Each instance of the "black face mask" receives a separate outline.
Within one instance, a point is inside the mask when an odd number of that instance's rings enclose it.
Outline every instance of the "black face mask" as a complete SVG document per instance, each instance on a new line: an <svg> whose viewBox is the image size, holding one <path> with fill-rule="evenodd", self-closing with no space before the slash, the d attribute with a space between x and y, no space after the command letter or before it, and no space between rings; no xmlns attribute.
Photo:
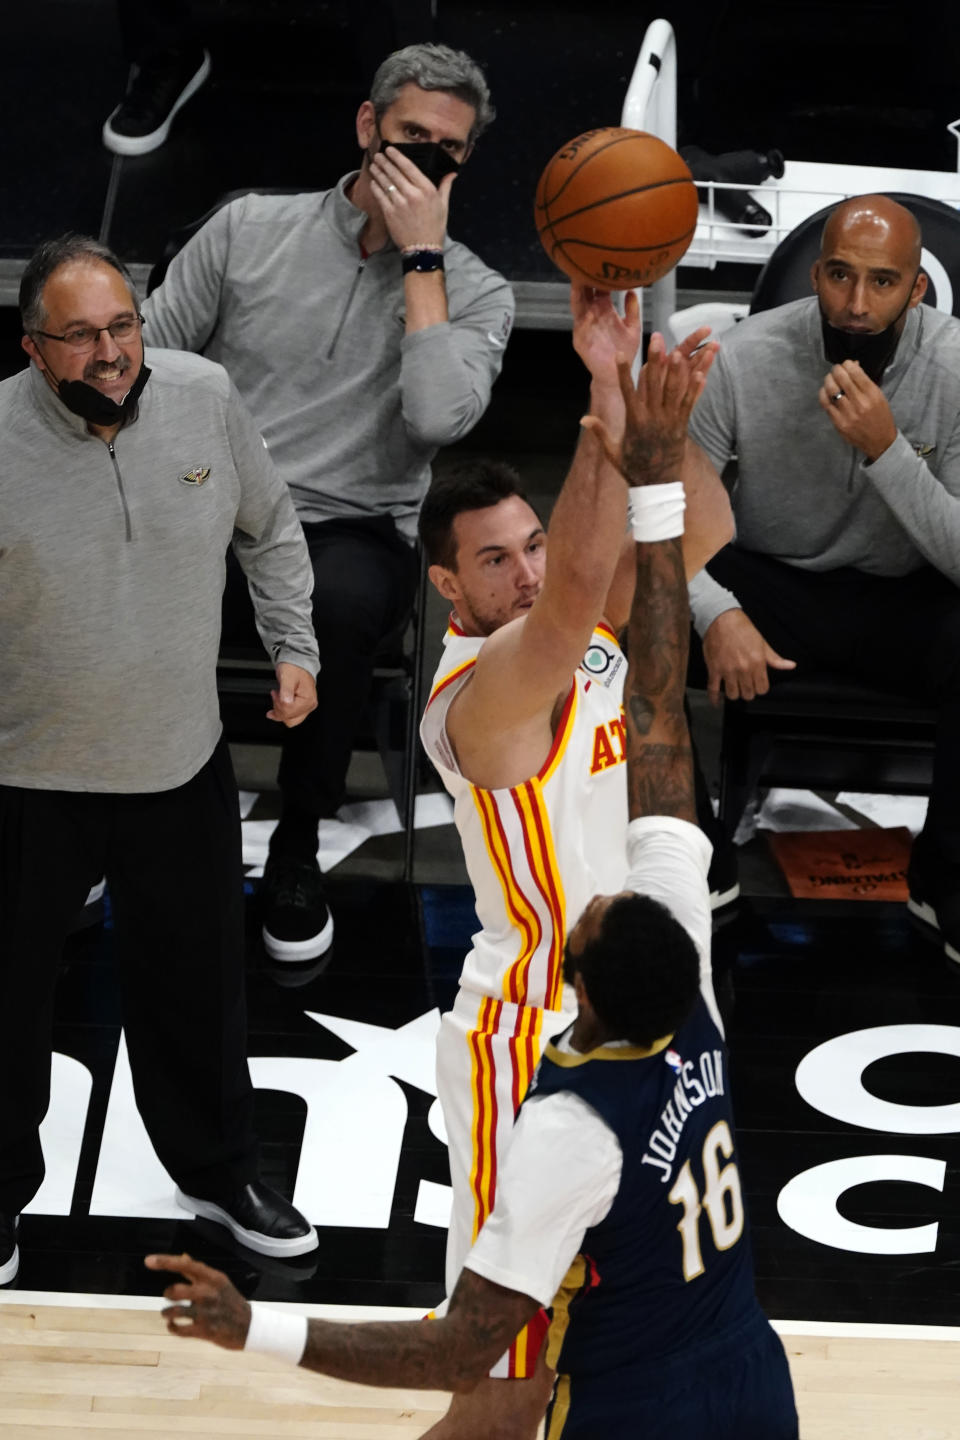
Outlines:
<svg viewBox="0 0 960 1440"><path fill-rule="evenodd" d="M383 151L388 145L393 147L416 165L431 183L437 186L445 175L459 172L460 164L437 142L397 142L385 140L380 136L380 147Z"/></svg>
<svg viewBox="0 0 960 1440"><path fill-rule="evenodd" d="M820 311L825 356L831 365L855 359L866 374L875 384L879 384L885 370L893 358L900 338L900 333L897 328L910 303L910 296L892 322L882 331L870 334L848 332L833 326L828 320L821 306Z"/></svg>
<svg viewBox="0 0 960 1440"><path fill-rule="evenodd" d="M82 380L57 380L57 390L59 397L70 411L92 424L106 426L120 424L135 413L138 400L151 374L150 369L143 363L138 375L130 389L119 403L106 396L95 387Z"/></svg>

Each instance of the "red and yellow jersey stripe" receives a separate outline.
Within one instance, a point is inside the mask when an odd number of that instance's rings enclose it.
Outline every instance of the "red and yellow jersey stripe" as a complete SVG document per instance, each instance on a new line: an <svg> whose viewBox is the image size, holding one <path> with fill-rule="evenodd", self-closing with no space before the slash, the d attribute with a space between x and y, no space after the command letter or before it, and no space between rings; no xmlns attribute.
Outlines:
<svg viewBox="0 0 960 1440"><path fill-rule="evenodd" d="M593 893L621 890L626 873L626 789L620 733L624 660L610 628L604 623L593 632L587 662L571 678L548 753L536 773L517 785L491 790L475 785L463 774L445 728L450 705L469 678L485 639L465 636L450 627L421 728L424 743L454 801L456 819L481 925L465 963L461 984L469 991L508 1003L562 1009L563 950L567 929Z"/></svg>

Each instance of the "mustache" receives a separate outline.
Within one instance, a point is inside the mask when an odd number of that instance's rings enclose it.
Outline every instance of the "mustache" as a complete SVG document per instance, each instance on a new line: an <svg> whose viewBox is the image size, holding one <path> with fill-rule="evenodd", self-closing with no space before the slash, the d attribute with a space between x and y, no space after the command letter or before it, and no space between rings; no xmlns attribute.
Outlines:
<svg viewBox="0 0 960 1440"><path fill-rule="evenodd" d="M108 371L117 370L122 374L127 372L131 366L132 362L128 356L120 354L114 362L91 361L84 369L84 380L96 379Z"/></svg>

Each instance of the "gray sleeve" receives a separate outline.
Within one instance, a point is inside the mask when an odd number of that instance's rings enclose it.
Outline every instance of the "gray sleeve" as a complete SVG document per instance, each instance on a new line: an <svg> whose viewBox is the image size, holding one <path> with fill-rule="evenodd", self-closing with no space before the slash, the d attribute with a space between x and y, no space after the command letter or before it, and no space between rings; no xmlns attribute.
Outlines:
<svg viewBox="0 0 960 1440"><path fill-rule="evenodd" d="M464 309L448 321L406 335L402 343L400 387L402 411L406 428L412 439L430 450L451 444L469 432L487 408L494 382L499 375L514 313L514 298L510 286L494 271L478 277L478 289Z"/></svg>
<svg viewBox="0 0 960 1440"><path fill-rule="evenodd" d="M722 345L709 372L706 386L691 416L689 427L690 437L701 447L720 475L736 453L737 439L735 395L731 368ZM688 590L692 622L701 639L717 616L728 610L741 607L735 595L715 581L704 568L690 581Z"/></svg>
<svg viewBox="0 0 960 1440"><path fill-rule="evenodd" d="M935 476L926 463L912 448L904 435L898 432L897 438L873 464L863 463L862 470L926 560L956 584L960 586L960 425L949 438L945 452L940 458L939 475Z"/></svg>
<svg viewBox="0 0 960 1440"><path fill-rule="evenodd" d="M311 605L313 573L306 542L287 487L276 470L250 414L232 385L226 409L227 433L242 492L233 535L233 549L246 576L254 608L257 627L265 647L274 663L289 662L300 666L315 676L319 668L318 648L313 629Z"/></svg>
<svg viewBox="0 0 960 1440"><path fill-rule="evenodd" d="M737 452L736 398L733 380L734 366L721 345L707 377L706 385L691 415L688 429L690 437L702 448L720 475Z"/></svg>
<svg viewBox="0 0 960 1440"><path fill-rule="evenodd" d="M160 347L199 352L204 348L217 324L221 301L222 285L228 262L231 223L236 203L220 209L187 243L171 261L162 284L145 299L142 307L146 325L146 343Z"/></svg>
<svg viewBox="0 0 960 1440"><path fill-rule="evenodd" d="M703 638L708 628L719 615L729 610L742 608L736 596L713 579L706 569L702 569L689 581L688 590L691 618L698 635Z"/></svg>

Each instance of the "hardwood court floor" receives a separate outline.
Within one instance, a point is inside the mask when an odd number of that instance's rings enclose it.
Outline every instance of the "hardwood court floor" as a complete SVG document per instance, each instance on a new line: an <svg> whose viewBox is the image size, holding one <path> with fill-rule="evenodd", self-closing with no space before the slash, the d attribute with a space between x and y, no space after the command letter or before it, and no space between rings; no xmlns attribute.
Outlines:
<svg viewBox="0 0 960 1440"><path fill-rule="evenodd" d="M446 1408L446 1396L436 1393L373 1389L329 1380L267 1357L232 1352L169 1335L153 1300L149 1309L132 1309L127 1298L116 1308L3 1303L0 1307L0 1432L5 1440L63 1440L68 1436L97 1437L137 1435L177 1436L177 1440L199 1440L203 1437L310 1437L315 1440L407 1440L422 1434Z"/></svg>
<svg viewBox="0 0 960 1440"><path fill-rule="evenodd" d="M25 1297L0 1305L0 1435L3 1440L63 1440L72 1434L84 1438L175 1434L178 1440L200 1440L213 1436L309 1437L314 1440L413 1440L424 1433L446 1406L443 1394L370 1389L329 1380L264 1357L241 1355L168 1335L152 1301L119 1300L117 1307L47 1303ZM798 1334L781 1325L796 1385L802 1440L955 1440L960 1434L959 1331L941 1327L865 1327L797 1325ZM377 1313L311 1306L349 1319Z"/></svg>

